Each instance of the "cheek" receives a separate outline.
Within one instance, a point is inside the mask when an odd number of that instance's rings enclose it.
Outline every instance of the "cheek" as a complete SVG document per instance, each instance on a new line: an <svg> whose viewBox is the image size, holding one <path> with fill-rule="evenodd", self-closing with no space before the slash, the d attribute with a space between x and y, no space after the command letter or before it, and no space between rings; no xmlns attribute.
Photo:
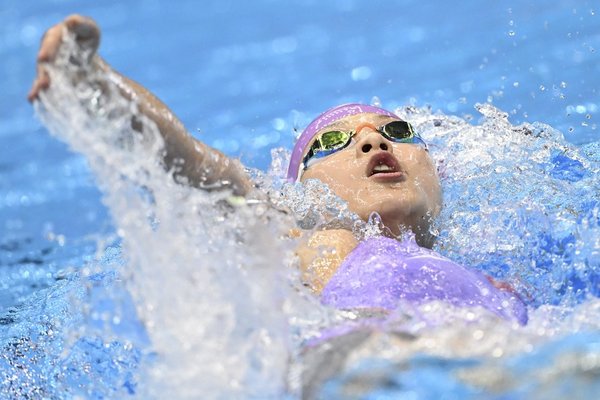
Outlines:
<svg viewBox="0 0 600 400"><path fill-rule="evenodd" d="M337 171L329 177L326 182L332 191L337 195L348 202L353 203L359 200L365 193L366 188L360 177L348 171L347 172L341 171Z"/></svg>
<svg viewBox="0 0 600 400"><path fill-rule="evenodd" d="M320 162L312 166L303 174L302 181L309 179L317 179L325 183L330 186L352 187L355 182L361 179L361 173L359 166L355 160L350 159L344 154L335 154Z"/></svg>
<svg viewBox="0 0 600 400"><path fill-rule="evenodd" d="M357 212L359 208L364 207L365 201L369 193L363 174L360 174L356 165L351 162L335 162L331 163L315 165L303 174L302 181L309 179L317 179L324 183L339 197L348 203L350 209Z"/></svg>
<svg viewBox="0 0 600 400"><path fill-rule="evenodd" d="M439 211L441 207L441 186L433 164L426 159L421 166L419 177L415 182L426 197L427 208L431 210L435 210Z"/></svg>

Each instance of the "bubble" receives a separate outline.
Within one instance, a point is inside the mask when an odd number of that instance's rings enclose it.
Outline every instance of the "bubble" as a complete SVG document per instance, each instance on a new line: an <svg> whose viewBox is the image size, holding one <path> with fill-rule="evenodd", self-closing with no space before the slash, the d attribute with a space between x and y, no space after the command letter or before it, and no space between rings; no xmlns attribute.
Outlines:
<svg viewBox="0 0 600 400"><path fill-rule="evenodd" d="M474 86L474 82L473 80L469 80L469 81L462 82L460 85L460 88L461 92L466 94L467 93L471 92Z"/></svg>
<svg viewBox="0 0 600 400"><path fill-rule="evenodd" d="M276 118L272 120L272 124L273 128L279 131L281 131L285 129L286 127L286 121L282 118Z"/></svg>
<svg viewBox="0 0 600 400"><path fill-rule="evenodd" d="M21 29L20 35L21 37L21 42L26 46L31 46L37 44L39 41L40 34L39 29L36 25L30 24L25 24Z"/></svg>
<svg viewBox="0 0 600 400"><path fill-rule="evenodd" d="M360 66L362 67L357 67L351 70L351 77L353 81L357 81L366 80L370 78L372 74L371 68L367 66Z"/></svg>
<svg viewBox="0 0 600 400"><path fill-rule="evenodd" d="M297 38L291 37L283 37L272 40L271 46L274 53L279 54L289 54L294 52L297 48Z"/></svg>
<svg viewBox="0 0 600 400"><path fill-rule="evenodd" d="M426 36L426 30L421 27L414 27L409 29L408 33L408 37L411 42L416 43L420 42L424 40Z"/></svg>

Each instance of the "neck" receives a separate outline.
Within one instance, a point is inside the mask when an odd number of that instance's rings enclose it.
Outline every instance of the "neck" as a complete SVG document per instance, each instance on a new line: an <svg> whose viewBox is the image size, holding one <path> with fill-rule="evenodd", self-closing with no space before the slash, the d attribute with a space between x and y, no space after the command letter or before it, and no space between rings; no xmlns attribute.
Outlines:
<svg viewBox="0 0 600 400"><path fill-rule="evenodd" d="M384 236L395 239L400 239L408 233L410 234L414 234L416 242L419 246L431 249L435 241L435 237L431 232L431 220L422 219L417 223L406 223L384 224L382 231Z"/></svg>

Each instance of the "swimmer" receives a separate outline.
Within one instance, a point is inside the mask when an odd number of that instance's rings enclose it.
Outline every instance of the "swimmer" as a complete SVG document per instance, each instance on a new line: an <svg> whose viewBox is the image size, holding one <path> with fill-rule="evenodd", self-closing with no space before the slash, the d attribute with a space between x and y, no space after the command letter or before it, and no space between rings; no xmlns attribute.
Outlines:
<svg viewBox="0 0 600 400"><path fill-rule="evenodd" d="M343 229L321 230L306 238L297 251L304 277L325 304L343 309L362 308L392 310L402 301L422 302L440 300L459 306L480 306L504 318L516 320L522 324L527 322L526 307L510 287L452 262L431 250L435 239L431 228L442 207L442 191L435 165L430 156L426 144L409 123L389 111L373 106L358 104L346 104L326 111L309 124L298 140L292 152L287 179L292 182L315 179L324 183L338 196L348 204L349 209L366 222L375 213L382 223L384 236L360 242L351 231ZM28 97L31 102L39 100L40 93L52 85L46 67L54 62L66 34L74 38L78 49L69 61L83 68L77 79L86 79L86 74L101 72L116 85L125 98L136 104L142 114L154 122L164 140L163 164L166 170L173 171L175 181L208 190L229 190L240 196L248 196L255 189L241 164L192 137L165 104L140 85L114 71L97 53L100 41L100 29L92 19L73 14L47 31L42 40L37 60L37 76ZM133 130L140 125L132 121Z"/></svg>

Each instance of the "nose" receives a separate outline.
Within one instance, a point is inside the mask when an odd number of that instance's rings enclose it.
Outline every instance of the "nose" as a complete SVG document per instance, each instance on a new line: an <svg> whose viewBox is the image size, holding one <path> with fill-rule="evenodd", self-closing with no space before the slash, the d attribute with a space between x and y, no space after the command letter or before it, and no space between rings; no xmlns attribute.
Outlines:
<svg viewBox="0 0 600 400"><path fill-rule="evenodd" d="M387 151L393 154L393 147L390 142L377 131L377 127L369 123L363 123L356 127L356 131L357 144L356 149L358 157L365 155L372 151L378 151L376 150Z"/></svg>

